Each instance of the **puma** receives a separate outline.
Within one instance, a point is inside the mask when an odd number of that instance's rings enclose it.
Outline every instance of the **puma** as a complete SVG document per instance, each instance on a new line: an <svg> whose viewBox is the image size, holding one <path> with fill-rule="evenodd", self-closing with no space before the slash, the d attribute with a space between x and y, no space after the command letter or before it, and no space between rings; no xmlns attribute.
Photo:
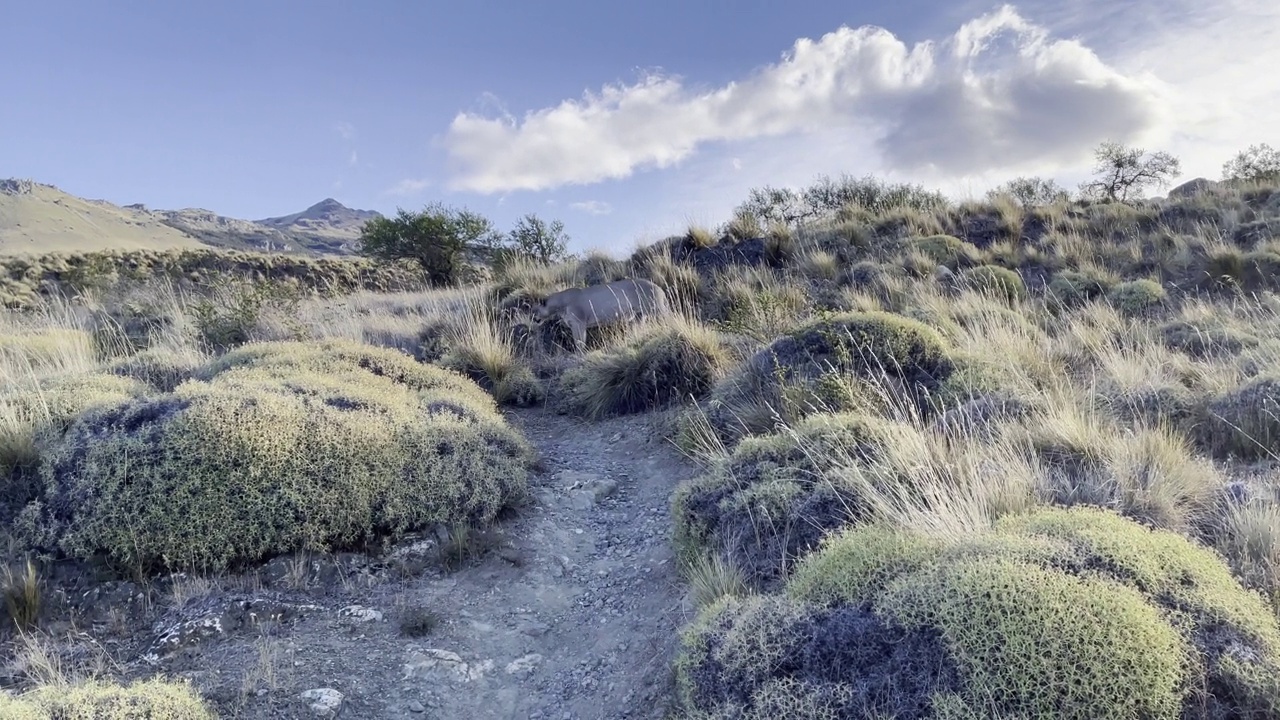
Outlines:
<svg viewBox="0 0 1280 720"><path fill-rule="evenodd" d="M586 332L588 328L615 322L669 314L670 308L665 293L658 285L646 279L625 279L581 288L571 288L552 294L544 301L534 307L534 316L540 323L555 315L561 317L571 329L579 353L585 349Z"/></svg>

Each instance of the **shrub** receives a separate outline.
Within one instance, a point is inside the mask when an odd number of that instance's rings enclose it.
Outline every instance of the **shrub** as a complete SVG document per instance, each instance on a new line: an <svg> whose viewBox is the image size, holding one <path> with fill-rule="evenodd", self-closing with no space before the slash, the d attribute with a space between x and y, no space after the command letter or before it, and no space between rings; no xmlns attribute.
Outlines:
<svg viewBox="0 0 1280 720"><path fill-rule="evenodd" d="M105 368L108 373L142 382L159 391L166 392L172 391L175 387L193 376L205 363L205 358L197 352L160 347L152 347L115 361Z"/></svg>
<svg viewBox="0 0 1280 720"><path fill-rule="evenodd" d="M32 388L11 388L0 394L0 479L6 479L17 470L24 475L36 468L42 450L57 439L77 417L91 409L115 405L146 395L151 390L139 381L127 378L95 373L83 375L58 376ZM33 489L21 478L9 478L13 481L0 496L0 504L15 504L19 507L28 500Z"/></svg>
<svg viewBox="0 0 1280 720"><path fill-rule="evenodd" d="M1147 314L1162 307L1167 300L1167 293L1162 285L1150 279L1138 279L1138 280L1123 282L1111 288L1107 295L1109 302L1124 315L1131 316L1138 316Z"/></svg>
<svg viewBox="0 0 1280 720"><path fill-rule="evenodd" d="M885 375L900 378L913 390L934 389L953 369L948 345L937 331L918 321L888 312L872 311L868 312L835 314L808 321L774 342L751 359L751 366L758 372L770 372L778 368L786 375L824 375L834 371L846 371L862 377L877 378Z"/></svg>
<svg viewBox="0 0 1280 720"><path fill-rule="evenodd" d="M973 266L980 263L982 255L980 250L971 244L959 238L948 235L932 235L915 239L911 245L913 249L923 254L936 264L945 266L953 270L960 268Z"/></svg>
<svg viewBox="0 0 1280 720"><path fill-rule="evenodd" d="M217 716L211 707L185 682L174 682L157 679L150 679L123 686L94 681L70 685L59 684L42 686L26 694L11 698L0 691L0 716L14 720L55 720L88 718L110 720L215 720Z"/></svg>
<svg viewBox="0 0 1280 720"><path fill-rule="evenodd" d="M1172 320L1161 325L1158 329L1160 339L1167 348L1177 350L1197 359L1235 355L1246 349L1256 347L1260 341L1251 334L1225 324L1225 318L1213 318L1195 322L1187 320Z"/></svg>
<svg viewBox="0 0 1280 720"><path fill-rule="evenodd" d="M709 608L685 631L677 669L681 700L688 711L754 713L771 705L781 686L797 707L819 707L825 714L796 713L794 717L1132 717L1197 718L1264 717L1279 711L1280 628L1261 597L1242 588L1216 554L1174 533L1150 530L1106 510L1044 509L999 520L990 533L939 538L912 535L876 524L842 530L801 563L787 584L785 596L726 600ZM850 620L840 629L814 633L812 622L841 613Z"/></svg>
<svg viewBox="0 0 1280 720"><path fill-rule="evenodd" d="M816 546L823 533L860 518L856 489L837 486L822 475L832 453L870 458L886 456L890 444L909 445L918 432L909 425L851 413L814 415L798 423L795 428L764 436L746 438L705 475L679 487L673 500L676 546L687 563L708 552L725 557L733 565L741 569L750 585L768 588L780 578L788 563Z"/></svg>
<svg viewBox="0 0 1280 720"><path fill-rule="evenodd" d="M977 267L966 269L959 274L959 280L962 285L982 293L998 296L1009 302L1024 300L1028 294L1024 281L1015 271L992 265L983 265Z"/></svg>
<svg viewBox="0 0 1280 720"><path fill-rule="evenodd" d="M1280 452L1280 377L1265 374L1240 387L1222 394L1209 403L1202 427L1203 439L1211 453L1219 457L1232 457L1245 460L1274 459Z"/></svg>
<svg viewBox="0 0 1280 720"><path fill-rule="evenodd" d="M743 366L720 381L710 394L705 416L719 440L730 445L744 435L771 430L776 418L792 423L815 411L865 410L882 405L886 394L899 395L927 410L930 397L954 370L949 347L937 331L915 320L881 310L832 314L807 321L754 354Z"/></svg>
<svg viewBox="0 0 1280 720"><path fill-rule="evenodd" d="M323 349L282 342L246 351L207 381L188 381L169 394L135 401L81 415L42 462L43 500L24 509L24 526L44 528L36 543L82 559L101 555L115 565L136 572L164 569L218 570L297 550L351 547L436 524L485 523L523 494L532 452L526 441L503 421L490 397L464 377L374 349L362 352L340 342Z"/></svg>
<svg viewBox="0 0 1280 720"><path fill-rule="evenodd" d="M1077 307L1102 296L1109 290L1110 283L1101 273L1067 269L1058 272L1054 275L1047 288L1047 294L1057 304L1064 307Z"/></svg>
<svg viewBox="0 0 1280 720"><path fill-rule="evenodd" d="M560 381L568 405L580 414L593 418L642 412L663 408L705 395L724 374L731 361L731 353L719 334L707 327L683 320L673 320L662 325L644 329L625 345L589 354L581 365L565 372Z"/></svg>

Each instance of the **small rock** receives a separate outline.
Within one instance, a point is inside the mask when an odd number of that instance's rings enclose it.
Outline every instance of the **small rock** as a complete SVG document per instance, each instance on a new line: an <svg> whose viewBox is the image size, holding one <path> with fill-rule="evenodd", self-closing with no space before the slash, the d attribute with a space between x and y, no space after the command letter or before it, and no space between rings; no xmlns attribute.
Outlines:
<svg viewBox="0 0 1280 720"><path fill-rule="evenodd" d="M533 637L537 637L543 635L549 631L550 627L548 624L536 621L531 621L523 626L520 631L524 634Z"/></svg>
<svg viewBox="0 0 1280 720"><path fill-rule="evenodd" d="M613 495L618 490L618 483L610 479L605 479L597 482L591 489L594 500L598 502Z"/></svg>
<svg viewBox="0 0 1280 720"><path fill-rule="evenodd" d="M319 715L335 715L342 704L344 697L342 693L332 688L319 688L301 692L301 698L308 701L310 709Z"/></svg>
<svg viewBox="0 0 1280 720"><path fill-rule="evenodd" d="M409 712L416 714L420 714L425 713L426 709L424 705L420 702L416 700L411 702L408 706Z"/></svg>
<svg viewBox="0 0 1280 720"><path fill-rule="evenodd" d="M535 653L531 653L515 660L508 664L505 669L507 674L523 678L533 673L537 666L542 662L543 658L540 654Z"/></svg>
<svg viewBox="0 0 1280 720"><path fill-rule="evenodd" d="M523 563L523 557L518 549L514 547L503 547L498 552L499 557L516 567L520 567Z"/></svg>
<svg viewBox="0 0 1280 720"><path fill-rule="evenodd" d="M339 616L350 617L362 622L375 622L383 620L383 613L375 609L357 605L352 605L342 608L339 612Z"/></svg>

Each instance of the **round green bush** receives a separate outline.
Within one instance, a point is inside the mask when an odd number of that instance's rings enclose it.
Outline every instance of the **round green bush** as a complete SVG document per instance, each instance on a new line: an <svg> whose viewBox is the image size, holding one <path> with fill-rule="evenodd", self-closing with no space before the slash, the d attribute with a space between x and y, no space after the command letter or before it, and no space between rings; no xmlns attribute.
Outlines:
<svg viewBox="0 0 1280 720"><path fill-rule="evenodd" d="M1017 272L1002 267L991 265L984 265L963 270L959 275L958 279L961 285L980 292L993 295L1001 298L1008 302L1013 302L1025 299L1027 295L1027 290L1024 282Z"/></svg>
<svg viewBox="0 0 1280 720"><path fill-rule="evenodd" d="M892 462L893 444L910 446L918 431L907 424L851 413L813 415L799 422L793 430L743 439L728 457L718 462L708 473L678 487L673 499L674 537L678 553L686 563L708 552L722 554L743 572L746 580L755 587L772 587L781 577L786 564L815 547L824 532L865 518L857 488L843 485L824 476L824 471L837 458L847 461Z"/></svg>
<svg viewBox="0 0 1280 720"><path fill-rule="evenodd" d="M790 715L797 718L842 717L965 718L991 717L1208 719L1273 716L1280 708L1280 627L1262 596L1243 589L1217 554L1173 532L1152 530L1107 510L1049 508L1002 518L989 533L930 538L875 524L856 526L832 535L819 551L803 559L787 583L785 595L727 599L707 608L684 633L677 668L680 698L686 710L711 716L755 716L759 708L772 707L781 685L793 707L811 708ZM885 691L883 678L900 678L906 682ZM838 629L829 623L840 612L847 618Z"/></svg>
<svg viewBox="0 0 1280 720"><path fill-rule="evenodd" d="M712 391L705 411L710 425L723 442L730 445L744 435L772 428L774 414L781 412L783 421L795 421L818 410L838 411L859 409L878 404L876 396L900 395L917 403L924 412L930 411L930 397L954 370L950 347L938 331L919 321L882 310L833 314L807 321L754 354L739 370L726 376Z"/></svg>
<svg viewBox="0 0 1280 720"><path fill-rule="evenodd" d="M76 558L102 557L117 567L131 570L176 569L219 570L302 549L325 550L359 546L439 523L485 523L523 495L533 454L529 444L501 418L492 399L469 380L436 367L392 377L393 360L367 370L352 362L319 362L320 350L281 343L272 354L258 347L257 362L232 365L206 381L189 381L170 393L92 411L78 418L42 461L43 498L25 509L23 526L44 528L38 542ZM334 355L352 360L347 347L337 347Z"/></svg>
<svg viewBox="0 0 1280 720"><path fill-rule="evenodd" d="M785 375L825 375L834 369L866 377L886 375L900 377L909 387L925 389L936 387L953 369L948 344L936 330L919 321L889 312L871 311L836 314L809 321L772 343L750 360L752 368L761 373L769 373L779 368Z"/></svg>
<svg viewBox="0 0 1280 720"><path fill-rule="evenodd" d="M964 267L970 267L981 263L982 253L978 248L962 239L949 235L940 234L917 238L911 242L911 247L928 258L936 265L942 265L954 270Z"/></svg>
<svg viewBox="0 0 1280 720"><path fill-rule="evenodd" d="M1051 300L1064 307L1076 307L1103 296L1111 287L1111 282L1096 273L1065 269L1054 274L1047 287L1047 294Z"/></svg>
<svg viewBox="0 0 1280 720"><path fill-rule="evenodd" d="M123 686L93 681L71 685L46 685L20 696L10 697L0 691L0 717L13 720L216 720L217 714L188 683L150 679Z"/></svg>
<svg viewBox="0 0 1280 720"><path fill-rule="evenodd" d="M1158 282L1148 279L1139 279L1120 283L1111 288L1107 295L1109 302L1124 315L1131 316L1140 316L1151 312L1164 306L1168 297L1164 287Z"/></svg>
<svg viewBox="0 0 1280 720"><path fill-rule="evenodd" d="M580 365L566 371L560 379L565 402L574 412L593 419L609 416L637 413L674 406L694 398L703 398L724 375L733 358L728 345L718 332L703 325L675 320L642 331L628 344L589 354Z"/></svg>
<svg viewBox="0 0 1280 720"><path fill-rule="evenodd" d="M241 367L270 369L285 377L292 373L312 373L325 374L353 370L361 370L386 379L415 391L440 391L464 396L481 407L492 404L489 395L472 381L459 373L416 361L403 351L342 339L328 339L314 342L283 341L251 343L226 353L196 372L195 379L207 381L228 370Z"/></svg>

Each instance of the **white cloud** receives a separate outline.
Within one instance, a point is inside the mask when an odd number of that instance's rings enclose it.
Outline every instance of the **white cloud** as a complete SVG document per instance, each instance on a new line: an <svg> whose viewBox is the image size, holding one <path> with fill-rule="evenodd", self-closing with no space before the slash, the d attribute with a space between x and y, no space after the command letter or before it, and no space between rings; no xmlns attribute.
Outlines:
<svg viewBox="0 0 1280 720"><path fill-rule="evenodd" d="M349 157L349 164L352 166L356 166L358 163L358 154L356 150L352 150Z"/></svg>
<svg viewBox="0 0 1280 720"><path fill-rule="evenodd" d="M351 123L344 121L340 121L334 124L334 130L345 140L349 141L354 139L356 135L355 127Z"/></svg>
<svg viewBox="0 0 1280 720"><path fill-rule="evenodd" d="M455 170L452 187L488 193L519 189L538 190L628 177L639 169L670 167L688 158L706 143L804 135L838 129L874 133L877 151L888 166L910 171L952 174L1022 164L1077 160L1103 139L1131 140L1163 124L1165 87L1149 75L1121 73L1077 41L1056 39L1008 5L967 23L942 43L926 42L909 47L885 29L843 27L816 40L800 39L783 59L738 82L704 92L689 91L678 77L651 74L632 85L605 86L601 92L528 113L519 121L504 112L497 119L464 112L456 116L443 140Z"/></svg>
<svg viewBox="0 0 1280 720"><path fill-rule="evenodd" d="M601 201L592 200L586 201L570 203L569 207L576 210L579 210L592 215L606 215L612 212L613 208L609 203Z"/></svg>
<svg viewBox="0 0 1280 720"><path fill-rule="evenodd" d="M412 196L420 193L432 184L430 181L425 179L404 179L384 192L387 194L397 196Z"/></svg>

